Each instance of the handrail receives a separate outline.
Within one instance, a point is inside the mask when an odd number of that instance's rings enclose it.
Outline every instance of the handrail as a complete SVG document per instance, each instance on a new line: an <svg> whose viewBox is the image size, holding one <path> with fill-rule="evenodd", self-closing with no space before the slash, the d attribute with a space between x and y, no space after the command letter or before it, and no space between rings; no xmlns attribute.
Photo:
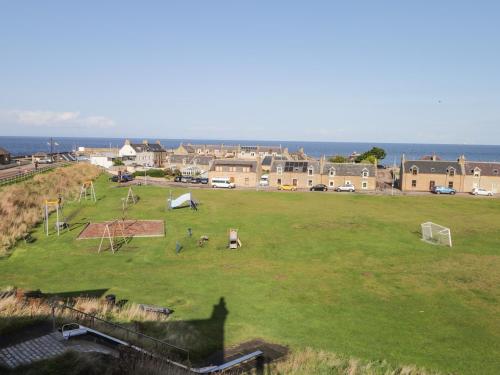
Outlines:
<svg viewBox="0 0 500 375"><path fill-rule="evenodd" d="M63 310L68 309L91 319L95 319L104 323L123 330L129 333L136 334L137 336L145 338L157 343L159 343L182 352L187 356L189 362L189 352L188 350L169 343L164 341L142 333L135 331L121 325L100 318L94 315L79 310L67 305L63 305L54 307L59 307Z"/></svg>

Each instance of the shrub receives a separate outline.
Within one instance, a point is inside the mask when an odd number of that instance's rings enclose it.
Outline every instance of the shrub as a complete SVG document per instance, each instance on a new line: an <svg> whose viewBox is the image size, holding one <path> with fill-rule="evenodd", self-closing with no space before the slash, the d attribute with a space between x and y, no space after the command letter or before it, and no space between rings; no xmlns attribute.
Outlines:
<svg viewBox="0 0 500 375"><path fill-rule="evenodd" d="M166 174L164 170L160 169L148 169L150 170L142 171L137 171L132 174L136 177L140 176L144 176L145 174L150 177L165 177Z"/></svg>

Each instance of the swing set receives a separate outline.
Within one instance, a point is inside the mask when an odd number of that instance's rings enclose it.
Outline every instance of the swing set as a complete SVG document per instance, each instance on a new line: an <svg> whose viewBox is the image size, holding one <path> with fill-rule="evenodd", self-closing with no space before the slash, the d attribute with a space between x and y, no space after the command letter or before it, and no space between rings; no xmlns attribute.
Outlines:
<svg viewBox="0 0 500 375"><path fill-rule="evenodd" d="M85 200L89 199L94 202L96 202L97 201L94 187L93 182L93 181L89 180L91 181L85 181L82 185L80 191L79 200L78 200L80 203L83 197Z"/></svg>
<svg viewBox="0 0 500 375"><path fill-rule="evenodd" d="M56 220L55 227L57 231L57 234L59 237L61 229L64 229L68 227L68 225L64 217L63 212L62 197L60 196L55 200L44 200L44 212L45 232L48 237L49 235L49 217L50 209L54 207L56 214Z"/></svg>

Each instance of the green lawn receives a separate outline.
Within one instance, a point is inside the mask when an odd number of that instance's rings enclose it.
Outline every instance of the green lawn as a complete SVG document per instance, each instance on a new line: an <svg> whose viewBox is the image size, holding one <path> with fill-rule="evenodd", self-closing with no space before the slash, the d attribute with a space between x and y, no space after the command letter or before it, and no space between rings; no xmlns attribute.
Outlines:
<svg viewBox="0 0 500 375"><path fill-rule="evenodd" d="M10 257L0 261L0 288L9 285L51 292L105 289L121 298L136 302L170 306L175 310L174 319L188 321L209 319L214 305L224 296L228 312L224 328L225 345L231 345L254 338L261 338L298 349L308 346L367 359L384 359L397 364L413 364L431 369L468 374L499 374L500 368L500 200L433 196L392 197L345 194L193 190L201 204L197 213L188 209L165 211L168 189L150 186L133 188L142 199L128 211L131 218L164 219L166 223L166 238L136 238L118 252L97 254L98 240L75 240L80 228L57 236L45 237L41 227L34 234L36 241L30 244L21 243ZM121 216L121 198L126 196L128 190L109 184L103 176L96 185L98 203L66 203L65 214L73 214L72 223L113 219ZM452 249L423 243L419 236L420 222L433 221L452 228L454 245ZM236 251L225 250L229 227L239 228L243 249ZM206 234L211 238L207 246L198 249L195 239ZM176 240L185 247L178 256L175 252ZM193 239L187 237L187 227L193 228ZM175 197L186 190L173 190Z"/></svg>

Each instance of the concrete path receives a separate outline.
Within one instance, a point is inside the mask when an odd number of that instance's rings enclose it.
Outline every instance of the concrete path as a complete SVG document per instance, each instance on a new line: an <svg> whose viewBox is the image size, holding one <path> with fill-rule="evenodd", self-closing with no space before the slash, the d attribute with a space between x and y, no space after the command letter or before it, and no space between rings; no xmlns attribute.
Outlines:
<svg viewBox="0 0 500 375"><path fill-rule="evenodd" d="M100 352L106 354L115 355L115 351L100 344L84 340L73 340L67 341L63 339L61 333L54 332L49 334L8 347L0 349L0 364L10 368L14 368L22 365L26 365L41 360L61 355L70 350L81 352Z"/></svg>

